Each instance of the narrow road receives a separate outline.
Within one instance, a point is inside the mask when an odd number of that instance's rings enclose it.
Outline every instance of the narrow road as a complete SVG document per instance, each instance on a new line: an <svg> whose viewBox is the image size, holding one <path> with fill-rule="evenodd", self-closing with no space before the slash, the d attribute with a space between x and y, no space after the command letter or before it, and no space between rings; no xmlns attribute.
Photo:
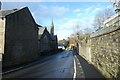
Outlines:
<svg viewBox="0 0 120 80"><path fill-rule="evenodd" d="M41 64L41 61L36 64L36 65L28 67L28 68L23 69L10 73L3 75L3 78L73 78L74 68L73 69L74 65L74 62L73 64L74 58L72 52L73 51L66 51L59 53L55 55L45 58L43 62Z"/></svg>
<svg viewBox="0 0 120 80"><path fill-rule="evenodd" d="M37 80L35 79L39 80L41 78L65 78L63 79L68 78L74 80L77 78L82 78L82 79L83 80L83 78L100 78L104 78L93 66L89 64L81 57L79 55L73 54L73 51L65 51L61 52L51 56L49 56L43 59L36 62L32 65L21 69L13 72L2 75L3 80L4 79L9 78L18 78L16 79L23 78L21 79L26 78L32 79L30 78Z"/></svg>

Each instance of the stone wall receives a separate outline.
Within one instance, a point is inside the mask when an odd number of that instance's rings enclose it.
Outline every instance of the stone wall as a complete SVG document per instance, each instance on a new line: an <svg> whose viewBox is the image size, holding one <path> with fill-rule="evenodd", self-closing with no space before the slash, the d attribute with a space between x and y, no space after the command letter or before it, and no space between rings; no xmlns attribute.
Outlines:
<svg viewBox="0 0 120 80"><path fill-rule="evenodd" d="M24 8L18 11L8 15L5 17L6 21L5 30L5 52L3 56L3 67L8 67L21 64L24 63L32 61L38 58L38 28L37 28L35 23L33 19L31 14L27 8Z"/></svg>
<svg viewBox="0 0 120 80"><path fill-rule="evenodd" d="M84 40L82 40L79 44L78 42L79 49L79 53L78 51L79 55L80 55L88 61L91 61L91 56L90 52L91 48L90 50L91 47L89 45L89 39L87 42Z"/></svg>
<svg viewBox="0 0 120 80"><path fill-rule="evenodd" d="M105 76L109 78L118 78L119 75L120 77L120 16L119 16L120 14L117 14L111 18L102 26L105 26L101 29L92 34L91 34L90 38L91 44L90 43L91 51L91 60L93 61L91 61Z"/></svg>
<svg viewBox="0 0 120 80"><path fill-rule="evenodd" d="M107 22L102 29L99 30L91 34L90 33L90 37L91 38L87 39L87 43L83 42L85 41L80 41L79 50L80 53L79 54L85 58L88 62L92 63L95 67L99 69L104 76L108 78L117 78L117 80L120 80L120 20L119 22L120 18L118 14L117 16L116 16L112 19Z"/></svg>
<svg viewBox="0 0 120 80"><path fill-rule="evenodd" d="M91 57L92 62L105 76L110 78L117 77L119 72L120 64L119 59L120 61L120 28L116 29L118 30L114 30L111 32L107 33L97 36L91 37L91 56L92 58Z"/></svg>

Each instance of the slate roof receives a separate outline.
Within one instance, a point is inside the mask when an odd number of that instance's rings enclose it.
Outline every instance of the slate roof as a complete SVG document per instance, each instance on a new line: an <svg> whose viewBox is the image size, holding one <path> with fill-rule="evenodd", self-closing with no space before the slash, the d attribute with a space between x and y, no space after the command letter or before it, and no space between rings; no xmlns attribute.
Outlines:
<svg viewBox="0 0 120 80"><path fill-rule="evenodd" d="M44 27L38 27L39 29L38 36L39 34L39 40L41 38L45 31L46 30L48 30ZM57 40L57 35L53 35L48 32L49 33L48 36L49 39L54 41Z"/></svg>
<svg viewBox="0 0 120 80"><path fill-rule="evenodd" d="M50 34L51 39L53 40L57 40L57 35L54 35Z"/></svg>
<svg viewBox="0 0 120 80"><path fill-rule="evenodd" d="M15 12L19 10L20 9L13 9L11 10L1 10L0 13L0 17L5 17L5 16Z"/></svg>
<svg viewBox="0 0 120 80"><path fill-rule="evenodd" d="M28 7L23 7L23 8L19 8L18 10L18 8L9 10L0 10L0 18L4 17L10 14L20 10L24 8L25 8L26 8Z"/></svg>

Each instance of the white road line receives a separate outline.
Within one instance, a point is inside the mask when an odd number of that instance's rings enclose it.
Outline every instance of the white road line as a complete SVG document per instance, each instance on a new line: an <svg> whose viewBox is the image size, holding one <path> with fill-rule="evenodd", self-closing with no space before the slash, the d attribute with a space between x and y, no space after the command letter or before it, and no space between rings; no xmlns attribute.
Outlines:
<svg viewBox="0 0 120 80"><path fill-rule="evenodd" d="M73 80L75 80L76 76L76 66L75 57L74 60L74 73Z"/></svg>
<svg viewBox="0 0 120 80"><path fill-rule="evenodd" d="M3 75L11 72L16 71L23 68L24 67L20 67L9 71L7 71L1 74Z"/></svg>

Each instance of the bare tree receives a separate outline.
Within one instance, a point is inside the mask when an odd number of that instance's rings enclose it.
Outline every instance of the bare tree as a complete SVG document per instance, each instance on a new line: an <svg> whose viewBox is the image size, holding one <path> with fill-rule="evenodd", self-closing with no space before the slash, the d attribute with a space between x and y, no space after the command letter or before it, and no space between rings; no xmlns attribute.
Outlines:
<svg viewBox="0 0 120 80"><path fill-rule="evenodd" d="M113 14L114 16L114 11L108 8L105 9L100 11L95 15L95 16L94 20L93 25L95 28L96 29L100 29L104 22L105 21L111 17Z"/></svg>
<svg viewBox="0 0 120 80"><path fill-rule="evenodd" d="M83 31L84 34L91 34L93 30L90 28L85 28Z"/></svg>

